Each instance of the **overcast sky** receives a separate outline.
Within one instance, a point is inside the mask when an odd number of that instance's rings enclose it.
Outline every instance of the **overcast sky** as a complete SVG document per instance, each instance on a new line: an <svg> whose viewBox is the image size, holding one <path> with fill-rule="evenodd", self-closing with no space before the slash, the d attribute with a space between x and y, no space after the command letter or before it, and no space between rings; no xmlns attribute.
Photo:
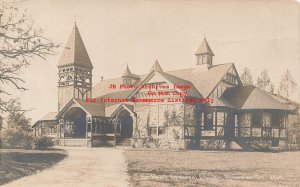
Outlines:
<svg viewBox="0 0 300 187"><path fill-rule="evenodd" d="M48 36L58 43L64 44L68 38L73 26L76 20L80 32L94 67L93 72L93 84L97 83L102 75L106 79L120 77L128 62L132 73L141 74L147 73L157 58L164 70L171 70L194 67L195 63L194 53L202 41L204 33L215 55L212 64L234 63L240 73L246 65L250 68L255 78L264 69L268 70L277 91L280 75L288 68L299 85L299 48L299 5L294 1L265 1L261 0L241 1L198 1L194 0L180 1L163 0L159 1L150 0L142 1L123 1L75 0L70 1L64 0L29 0L21 5L30 11L38 26L43 28ZM16 92L25 107L34 109L29 114L35 120L48 112L57 110L57 64L59 56L63 48L60 48L57 56L48 58L48 62L34 61L30 67L25 70L23 76L26 82L25 86L30 90L25 92ZM299 92L292 97L299 102Z"/></svg>

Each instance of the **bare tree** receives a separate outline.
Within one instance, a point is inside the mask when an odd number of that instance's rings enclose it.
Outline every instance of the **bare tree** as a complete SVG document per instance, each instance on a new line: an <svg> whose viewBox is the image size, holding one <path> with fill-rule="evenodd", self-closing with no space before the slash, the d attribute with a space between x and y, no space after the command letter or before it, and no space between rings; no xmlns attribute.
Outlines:
<svg viewBox="0 0 300 187"><path fill-rule="evenodd" d="M259 76L258 76L256 84L257 87L264 91L272 92L273 94L274 90L274 85L271 81L269 74L267 70L263 70Z"/></svg>
<svg viewBox="0 0 300 187"><path fill-rule="evenodd" d="M252 74L249 68L247 67L246 66L243 70L242 74L241 74L240 78L244 86L246 86L253 85L253 81Z"/></svg>
<svg viewBox="0 0 300 187"><path fill-rule="evenodd" d="M0 94L4 94L11 95L6 89L6 85L9 85L18 89L19 90L25 90L27 89L21 85L25 82L19 76L21 70L30 64L33 59L38 58L45 60L48 55L54 55L55 53L54 49L58 47L58 46L45 36L43 30L35 27L33 18L32 18L27 10L20 10L17 6L20 2L1 2L0 5ZM0 98L0 110L5 111L5 102Z"/></svg>
<svg viewBox="0 0 300 187"><path fill-rule="evenodd" d="M282 76L281 75L281 80L280 80L278 92L279 94L288 98L289 97L295 92L297 87L297 83L294 80L289 70L286 70Z"/></svg>

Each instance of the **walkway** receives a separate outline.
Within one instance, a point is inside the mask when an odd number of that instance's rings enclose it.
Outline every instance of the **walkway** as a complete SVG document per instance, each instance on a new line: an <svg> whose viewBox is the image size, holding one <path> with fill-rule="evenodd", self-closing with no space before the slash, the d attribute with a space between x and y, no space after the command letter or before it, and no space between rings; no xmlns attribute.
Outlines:
<svg viewBox="0 0 300 187"><path fill-rule="evenodd" d="M68 157L66 158L55 166L51 168L30 176L22 178L6 185L3 186L8 187L48 187L52 186L59 187L86 187L119 186L124 187L129 186L129 178L127 174L127 169L122 149L108 148L76 148L64 147L68 153Z"/></svg>

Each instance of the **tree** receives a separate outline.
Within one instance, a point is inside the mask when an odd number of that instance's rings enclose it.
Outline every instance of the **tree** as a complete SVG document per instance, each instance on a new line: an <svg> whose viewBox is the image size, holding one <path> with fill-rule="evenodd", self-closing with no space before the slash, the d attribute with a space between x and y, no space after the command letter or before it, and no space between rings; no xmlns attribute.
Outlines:
<svg viewBox="0 0 300 187"><path fill-rule="evenodd" d="M4 117L0 116L0 133L3 127L3 118Z"/></svg>
<svg viewBox="0 0 300 187"><path fill-rule="evenodd" d="M33 140L33 135L32 131L33 131L30 125L31 121L31 119L26 117L25 115L25 111L21 111L21 105L19 101L15 100L10 100L10 103L7 108L10 111L7 117L6 124L1 132L1 146L12 148L31 148Z"/></svg>
<svg viewBox="0 0 300 187"><path fill-rule="evenodd" d="M241 74L240 78L244 86L246 86L253 85L253 81L252 74L249 68L247 67L246 66L243 70L242 74Z"/></svg>
<svg viewBox="0 0 300 187"><path fill-rule="evenodd" d="M272 83L267 70L263 70L260 75L261 76L258 76L256 84L257 87L264 91L272 92L273 94L274 90L274 84Z"/></svg>
<svg viewBox="0 0 300 187"><path fill-rule="evenodd" d="M286 70L282 76L281 75L281 80L280 80L278 92L279 94L288 98L289 97L295 92L297 87L297 83L294 80L289 70Z"/></svg>
<svg viewBox="0 0 300 187"><path fill-rule="evenodd" d="M4 94L11 95L5 88L6 84L12 86L20 90L27 90L21 84L25 82L19 76L21 70L30 64L33 59L38 58L45 60L48 55L54 55L55 53L54 49L58 47L58 46L45 36L43 30L35 27L34 21L27 10L21 10L16 6L20 3L13 2L1 2L0 5L0 73L0 94ZM0 99L0 110L4 109L1 105L6 103Z"/></svg>

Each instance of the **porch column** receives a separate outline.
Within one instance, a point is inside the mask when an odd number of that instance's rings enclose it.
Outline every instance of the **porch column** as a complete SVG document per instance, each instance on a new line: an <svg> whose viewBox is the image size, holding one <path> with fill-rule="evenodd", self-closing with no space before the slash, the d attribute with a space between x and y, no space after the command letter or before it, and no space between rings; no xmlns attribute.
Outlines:
<svg viewBox="0 0 300 187"><path fill-rule="evenodd" d="M35 133L35 137L37 137L36 134L36 126L34 127Z"/></svg>
<svg viewBox="0 0 300 187"><path fill-rule="evenodd" d="M65 127L64 123L64 119L59 119L59 138L64 138L65 136L65 134L64 125Z"/></svg>
<svg viewBox="0 0 300 187"><path fill-rule="evenodd" d="M139 130L137 128L137 124L136 115L134 114L130 114L131 118L132 116L133 124L133 128L132 137L135 137L135 133L137 133L134 131Z"/></svg>
<svg viewBox="0 0 300 187"><path fill-rule="evenodd" d="M217 114L214 110L213 115L213 126L215 129L215 137L219 136L218 135L217 128Z"/></svg>
<svg viewBox="0 0 300 187"><path fill-rule="evenodd" d="M86 116L86 138L90 138L91 140L92 136L92 116ZM89 128L90 126L90 130L89 132Z"/></svg>
<svg viewBox="0 0 300 187"><path fill-rule="evenodd" d="M235 119L234 132L234 137L237 137L239 133L238 134L238 130L239 132L238 127L239 129L238 124L238 115L236 114L234 115Z"/></svg>

